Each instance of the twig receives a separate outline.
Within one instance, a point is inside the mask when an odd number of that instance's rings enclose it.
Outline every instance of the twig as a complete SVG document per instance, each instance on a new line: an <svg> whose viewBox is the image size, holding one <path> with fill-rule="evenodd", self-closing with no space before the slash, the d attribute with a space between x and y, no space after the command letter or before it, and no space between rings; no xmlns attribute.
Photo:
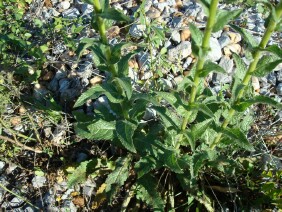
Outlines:
<svg viewBox="0 0 282 212"><path fill-rule="evenodd" d="M25 150L34 151L32 152L38 153L42 153L42 150L32 148L32 147L27 146L23 144L18 141L12 139L5 136L0 135L0 139L7 141L18 146L19 146Z"/></svg>

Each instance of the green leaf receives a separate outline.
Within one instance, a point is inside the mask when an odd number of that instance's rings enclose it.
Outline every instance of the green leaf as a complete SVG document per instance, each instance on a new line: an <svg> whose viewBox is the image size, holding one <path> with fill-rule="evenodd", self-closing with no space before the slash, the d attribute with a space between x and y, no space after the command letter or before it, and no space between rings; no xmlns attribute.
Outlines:
<svg viewBox="0 0 282 212"><path fill-rule="evenodd" d="M248 45L253 48L258 46L258 41L254 39L253 35L248 32L247 30L232 24L229 25L233 28L233 29L241 34L244 39L244 41L246 41Z"/></svg>
<svg viewBox="0 0 282 212"><path fill-rule="evenodd" d="M242 80L247 72L247 67L245 63L244 62L241 57L234 53L233 55L233 59L234 59L236 65L236 69L234 77L237 77L238 79Z"/></svg>
<svg viewBox="0 0 282 212"><path fill-rule="evenodd" d="M278 102L277 102L271 98L270 98L266 96L255 96L255 97L251 99L245 100L240 101L239 103L233 106L234 109L240 112L242 112L246 110L247 108L253 104L260 103L267 104L275 107L279 109L282 109L282 104Z"/></svg>
<svg viewBox="0 0 282 212"><path fill-rule="evenodd" d="M155 106L150 107L155 110L156 110L156 111L161 118L163 122L166 127L170 127L172 126L177 129L179 128L180 124L180 119L174 115L170 110L169 112L169 109L163 107Z"/></svg>
<svg viewBox="0 0 282 212"><path fill-rule="evenodd" d="M95 99L104 94L105 92L105 90L99 85L95 85L97 86L92 87L82 94L77 100L74 106L74 107L78 107L84 104L87 100L91 99Z"/></svg>
<svg viewBox="0 0 282 212"><path fill-rule="evenodd" d="M202 103L194 103L188 106L188 110L196 111L200 111L204 113L205 114L210 117L214 117L214 116L213 112L209 109L207 105Z"/></svg>
<svg viewBox="0 0 282 212"><path fill-rule="evenodd" d="M253 75L255 76L262 77L273 71L274 68L281 63L282 63L282 59L274 61L269 63L269 59L270 60L272 59L266 58L271 56L266 56L262 58L257 66L256 70L255 70Z"/></svg>
<svg viewBox="0 0 282 212"><path fill-rule="evenodd" d="M253 151L255 150L252 144L250 143L249 143L248 139L247 139L245 134L239 129L238 128L234 128L230 129L230 128L220 130L223 132L224 136L225 135L232 139L233 139L234 143L235 144L244 149L249 151Z"/></svg>
<svg viewBox="0 0 282 212"><path fill-rule="evenodd" d="M113 82L117 83L117 84L124 92L128 100L132 97L132 92L133 92L131 83L131 79L129 77L117 78L117 77L113 79Z"/></svg>
<svg viewBox="0 0 282 212"><path fill-rule="evenodd" d="M133 56L138 53L142 49L138 49L125 55L121 57L121 58L117 64L118 76L123 77L127 77L128 75L129 65L128 67L128 62L132 56Z"/></svg>
<svg viewBox="0 0 282 212"><path fill-rule="evenodd" d="M70 187L76 185L78 183L86 181L86 174L87 166L89 162L90 161L83 161L85 162L81 162L80 164L75 170L68 178L68 187Z"/></svg>
<svg viewBox="0 0 282 212"><path fill-rule="evenodd" d="M209 159L209 156L207 152L205 151L201 152L195 153L192 155L192 162L190 164L190 173L192 178L193 178L197 177L198 173L203 166L205 165L205 161Z"/></svg>
<svg viewBox="0 0 282 212"><path fill-rule="evenodd" d="M200 0L200 2L202 5L204 9L206 15L209 16L209 10L211 2L211 0Z"/></svg>
<svg viewBox="0 0 282 212"><path fill-rule="evenodd" d="M126 16L123 12L114 8L107 8L106 10L101 13L97 14L96 15L104 19L108 19L121 22L131 22L131 21L130 17Z"/></svg>
<svg viewBox="0 0 282 212"><path fill-rule="evenodd" d="M202 122L200 122L192 126L191 132L193 137L193 139L199 139L201 136L208 128L212 122L214 120L210 119L208 119Z"/></svg>
<svg viewBox="0 0 282 212"><path fill-rule="evenodd" d="M113 64L117 63L120 59L121 57L121 51L123 47L131 46L133 44L129 43L122 42L120 43L119 43L112 47L111 52L111 54L110 63Z"/></svg>
<svg viewBox="0 0 282 212"><path fill-rule="evenodd" d="M121 120L116 122L116 132L117 136L124 147L128 150L134 153L136 153L136 150L133 143L133 136L135 131L137 127L137 126L130 122L125 120Z"/></svg>
<svg viewBox="0 0 282 212"><path fill-rule="evenodd" d="M136 170L138 177L139 178L140 178L151 171L152 170L156 168L157 164L156 159L152 158L154 157L148 156L144 156L146 157L142 157L139 161L135 163L134 169Z"/></svg>
<svg viewBox="0 0 282 212"><path fill-rule="evenodd" d="M190 23L189 25L189 29L191 32L191 36L192 52L197 56L201 56L201 48L203 37L203 32L198 29L199 28L194 25L195 24Z"/></svg>
<svg viewBox="0 0 282 212"><path fill-rule="evenodd" d="M115 103L121 103L124 99L116 88L113 84L105 83L106 84L102 84L101 86L105 91L104 95L105 94L106 95L110 102Z"/></svg>
<svg viewBox="0 0 282 212"><path fill-rule="evenodd" d="M128 179L129 175L129 167L131 159L131 157L126 157L124 158L118 158L116 162L116 167L114 171L108 175L108 176L105 182L106 184L106 188L105 190L110 200L111 203L113 198L114 198L121 186L123 186L126 180Z"/></svg>
<svg viewBox="0 0 282 212"><path fill-rule="evenodd" d="M76 52L78 59L80 58L85 50L94 44L97 40L98 39L95 39L85 38L81 40L76 50Z"/></svg>
<svg viewBox="0 0 282 212"><path fill-rule="evenodd" d="M267 51L272 53L279 57L280 58L282 58L282 49L277 45L273 45L269 46L263 49L258 49L262 51Z"/></svg>
<svg viewBox="0 0 282 212"><path fill-rule="evenodd" d="M96 44L89 47L95 54L93 56L93 62L94 62L96 66L98 66L102 64L107 64L107 60L105 54L104 56L104 52L106 52L106 50L107 46L103 44L97 44L96 42Z"/></svg>
<svg viewBox="0 0 282 212"><path fill-rule="evenodd" d="M178 162L178 158L175 154L175 153L170 151L166 151L163 155L162 157L166 166L172 171L176 173L183 173L182 169L180 167Z"/></svg>
<svg viewBox="0 0 282 212"><path fill-rule="evenodd" d="M151 175L147 174L137 180L137 185L136 198L143 201L149 205L153 207L154 211L164 211L165 205L165 203L163 199L157 189L158 183L156 179Z"/></svg>
<svg viewBox="0 0 282 212"><path fill-rule="evenodd" d="M239 10L219 10L217 13L216 20L212 31L215 32L219 31L219 30L223 29L223 28L230 20L234 20L235 18L239 16L242 11L242 9L237 9Z"/></svg>
<svg viewBox="0 0 282 212"><path fill-rule="evenodd" d="M226 73L224 69L220 66L215 63L214 63L210 61L206 61L203 68L200 73L199 76L201 77L205 77L211 72Z"/></svg>
<svg viewBox="0 0 282 212"><path fill-rule="evenodd" d="M114 121L108 122L101 119L98 120L94 122L79 122L75 124L75 131L79 137L96 140L112 140L114 137L114 133L116 129L116 122Z"/></svg>

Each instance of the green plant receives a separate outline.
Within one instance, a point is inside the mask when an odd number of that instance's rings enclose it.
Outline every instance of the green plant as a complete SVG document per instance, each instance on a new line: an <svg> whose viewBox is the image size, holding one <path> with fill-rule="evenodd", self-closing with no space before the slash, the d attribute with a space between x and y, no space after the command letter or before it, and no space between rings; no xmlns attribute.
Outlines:
<svg viewBox="0 0 282 212"><path fill-rule="evenodd" d="M205 207L209 211L214 211L213 204L208 195L204 185L205 174L218 172L231 177L241 164L236 159L236 153L243 149L249 151L255 150L252 144L248 141L246 134L250 128L252 116L244 113L249 106L256 103L265 103L281 108L280 104L267 97L261 96L252 97L252 91L249 81L252 75L262 76L270 72L277 64L281 63L281 49L277 46L266 46L272 32L276 30L281 23L282 7L282 1L275 8L272 4L268 22L268 27L259 46L245 30L231 25L233 29L241 33L249 45L253 57L253 61L248 69L241 58L237 54L232 55L236 63L236 72L231 86L227 86L215 97L210 89L204 86L204 79L210 72L215 71L225 73L223 69L215 63L205 60L210 49L209 42L211 33L219 30L240 14L241 10L229 11L217 10L219 0L201 1L208 16L208 20L204 33L193 24L189 25L192 36L192 51L197 60L196 64L177 89L169 92L153 91L142 93L133 89L128 73L128 60L141 49L140 48L128 53L125 49L132 43L120 43L113 46L109 45L106 35L106 31L113 21L130 22L131 20L116 9L109 7L108 1L86 1L94 6L92 25L100 34L100 40L90 39L85 39L79 44L77 52L79 58L85 49L93 51L93 61L98 69L109 74L108 80L100 85L95 85L81 95L73 107L79 107L89 100L94 100L101 96L106 96L109 102L109 107L101 104L94 109L95 116L90 117L74 112L77 122L75 128L77 135L81 137L96 140L108 140L116 147L124 149L116 161L116 169L107 175L105 193L111 202L121 188L130 177L134 178L127 191L127 196L122 205L124 211L135 194L136 201L140 200L151 206L157 211L163 211L167 208L174 211L177 206L175 194L176 188L181 187L181 197L187 200L183 207L187 208L192 207L194 199ZM157 116L145 121L143 117L148 109L156 111ZM223 90L230 90L232 95L230 99L224 98ZM260 57L262 51L268 51L273 55ZM168 180L163 178L164 173L168 176ZM89 173L84 166L84 173ZM159 192L163 190L168 192Z"/></svg>

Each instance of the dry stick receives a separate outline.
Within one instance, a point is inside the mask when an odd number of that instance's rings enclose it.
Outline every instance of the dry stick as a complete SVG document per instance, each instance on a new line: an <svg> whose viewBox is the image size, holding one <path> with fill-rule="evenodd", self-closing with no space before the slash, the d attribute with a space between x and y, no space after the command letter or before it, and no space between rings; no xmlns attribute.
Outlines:
<svg viewBox="0 0 282 212"><path fill-rule="evenodd" d="M29 147L23 144L16 140L14 140L8 137L0 135L0 139L7 141L18 146L19 146L25 150L34 151L32 152L38 153L42 153L42 150L31 148L33 147Z"/></svg>
<svg viewBox="0 0 282 212"><path fill-rule="evenodd" d="M245 91L245 89L249 82L255 70L261 55L261 49L265 49L266 46L270 38L276 27L277 23L272 17L262 39L257 50L255 50L253 60L248 69L246 73L242 82L244 86L239 92L235 104L238 104L243 96ZM224 129L229 125L230 121L235 113L235 109L231 108L228 113L228 118L225 119L222 125L223 130ZM275 10L277 18L279 21L282 15L282 1L280 1ZM222 133L219 133L211 145L211 149L214 149L219 142L222 136Z"/></svg>
<svg viewBox="0 0 282 212"><path fill-rule="evenodd" d="M190 105L194 103L195 101L197 89L199 85L200 81L200 73L204 66L205 61L210 47L209 42L210 44L210 39L213 27L215 22L216 16L217 7L219 0L212 0L211 5L210 3L209 15L203 39L202 46L203 53L201 57L199 58L197 63L196 70L194 78L194 82L189 100ZM188 120L191 114L191 111L187 111L187 112L182 123L181 130L185 130L188 123Z"/></svg>

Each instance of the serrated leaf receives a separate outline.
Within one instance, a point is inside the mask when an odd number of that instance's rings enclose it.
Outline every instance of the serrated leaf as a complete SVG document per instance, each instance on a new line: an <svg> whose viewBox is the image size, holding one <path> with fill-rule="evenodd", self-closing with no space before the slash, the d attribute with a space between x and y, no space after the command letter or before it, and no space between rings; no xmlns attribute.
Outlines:
<svg viewBox="0 0 282 212"><path fill-rule="evenodd" d="M231 128L233 129L228 128L220 130L222 131L224 135L226 135L232 139L233 139L234 143L240 147L249 151L253 151L255 150L253 146L248 140L246 137L246 136L240 129L236 128Z"/></svg>
<svg viewBox="0 0 282 212"><path fill-rule="evenodd" d="M149 205L153 207L154 211L164 211L165 205L165 203L163 199L157 189L158 182L157 181L152 175L147 174L140 178L137 182L137 191L136 198L143 201Z"/></svg>
<svg viewBox="0 0 282 212"><path fill-rule="evenodd" d="M246 41L248 45L253 48L258 46L258 44L257 40L254 39L253 35L248 32L247 30L232 24L230 24L230 25L233 29L241 34L244 39L244 41Z"/></svg>
<svg viewBox="0 0 282 212"><path fill-rule="evenodd" d="M121 96L119 92L113 84L105 83L106 84L102 84L101 86L104 90L105 91L104 94L106 95L110 102L115 103L120 103L124 100L122 96Z"/></svg>
<svg viewBox="0 0 282 212"><path fill-rule="evenodd" d="M200 56L201 54L201 48L203 36L203 32L200 31L194 24L190 23L189 25L189 29L191 32L191 37L192 51L195 55Z"/></svg>
<svg viewBox="0 0 282 212"><path fill-rule="evenodd" d="M223 29L223 28L230 20L234 20L235 18L239 16L242 11L242 9L237 9L239 10L219 10L217 13L216 20L212 31L215 32L219 31L219 30Z"/></svg>
<svg viewBox="0 0 282 212"><path fill-rule="evenodd" d="M199 76L201 77L205 77L211 72L226 73L226 72L222 67L217 64L210 61L206 61L203 68L200 73Z"/></svg>
<svg viewBox="0 0 282 212"><path fill-rule="evenodd" d="M169 150L166 154L166 151L163 156L165 164L170 170L176 173L183 173L183 172L178 163L178 159L175 154L176 153L169 152Z"/></svg>
<svg viewBox="0 0 282 212"><path fill-rule="evenodd" d="M191 132L193 136L194 139L197 139L201 137L201 135L205 132L212 122L212 119L207 119L207 120L200 122L192 126Z"/></svg>
<svg viewBox="0 0 282 212"><path fill-rule="evenodd" d="M104 19L108 19L120 22L131 22L131 21L130 17L126 16L123 12L114 8L107 8L106 10L101 13L97 14L96 15Z"/></svg>
<svg viewBox="0 0 282 212"><path fill-rule="evenodd" d="M282 59L271 62L269 64L268 60L269 61L268 59L263 60L263 59L261 60L262 62L258 64L256 69L253 74L253 75L258 77L262 77L273 71L274 68L281 63L282 63Z"/></svg>
<svg viewBox="0 0 282 212"><path fill-rule="evenodd" d="M201 152L195 153L192 156L192 162L190 164L190 173L192 178L193 178L197 177L198 173L201 168L202 167L206 164L204 162L206 159L207 161L209 157L206 151Z"/></svg>
<svg viewBox="0 0 282 212"><path fill-rule="evenodd" d="M128 62L132 56L133 56L138 53L142 49L138 49L125 55L121 57L118 63L117 64L118 76L122 77L126 77L128 76L128 72L129 68Z"/></svg>
<svg viewBox="0 0 282 212"><path fill-rule="evenodd" d="M282 104L278 102L277 102L271 98L270 98L266 96L255 96L255 97L251 99L245 100L240 101L239 103L233 106L234 109L240 112L242 112L246 110L247 108L253 104L260 103L267 104L275 107L279 109L282 109Z"/></svg>
<svg viewBox="0 0 282 212"><path fill-rule="evenodd" d="M132 138L137 127L137 126L130 122L125 120L121 120L116 122L116 132L117 136L124 147L128 150L134 153L136 153L136 150L133 143L133 138Z"/></svg>
<svg viewBox="0 0 282 212"><path fill-rule="evenodd" d="M269 46L263 49L258 49L261 51L266 51L270 52L274 54L280 58L282 58L282 49L277 45L273 45Z"/></svg>
<svg viewBox="0 0 282 212"><path fill-rule="evenodd" d="M106 188L105 190L111 202L113 198L120 188L122 186L123 186L129 175L129 167L131 159L131 157L127 157L123 158L118 158L116 162L116 167L114 171L108 175L108 176L105 182L106 184Z"/></svg>
<svg viewBox="0 0 282 212"><path fill-rule="evenodd" d="M209 109L207 105L202 103L194 103L188 106L188 110L196 111L200 111L212 118L213 116L214 118L214 116L213 112Z"/></svg>
<svg viewBox="0 0 282 212"><path fill-rule="evenodd" d="M112 47L111 52L111 57L109 62L112 64L114 64L118 62L120 60L121 56L121 52L122 48L133 45L130 43L120 42L122 43L119 43Z"/></svg>
<svg viewBox="0 0 282 212"><path fill-rule="evenodd" d="M94 62L96 66L103 64L107 64L107 60L105 54L104 56L104 52L106 52L106 47L107 49L106 45L100 44L95 44L97 45L92 45L89 47L93 52L94 53L93 58L93 62Z"/></svg>
<svg viewBox="0 0 282 212"><path fill-rule="evenodd" d="M84 92L77 100L74 106L74 107L78 107L84 104L87 100L91 99L95 99L104 94L105 92L105 90L99 85L97 85L93 87Z"/></svg>
<svg viewBox="0 0 282 212"><path fill-rule="evenodd" d="M152 170L156 168L156 163L157 165L156 159L150 156L144 156L146 157L142 157L139 161L135 163L134 169L136 170L138 177L139 178L140 178L151 171Z"/></svg>
<svg viewBox="0 0 282 212"><path fill-rule="evenodd" d="M98 40L95 39L85 38L81 40L76 50L76 52L78 59L79 59L85 50L91 46Z"/></svg>
<svg viewBox="0 0 282 212"><path fill-rule="evenodd" d="M190 146L192 151L194 152L196 147L196 140L194 138L190 129L185 129L187 130L183 133L187 140Z"/></svg>
<svg viewBox="0 0 282 212"><path fill-rule="evenodd" d="M164 123L166 127L170 127L172 126L176 128L177 129L179 128L180 122L179 118L174 114L166 108L157 106L152 106L152 109L156 110L156 111L163 121L163 123Z"/></svg>
<svg viewBox="0 0 282 212"><path fill-rule="evenodd" d="M85 181L86 181L86 177L87 163L88 165L89 161L84 161L86 162L81 162L80 164L75 170L68 178L68 187L70 187L77 184L78 183Z"/></svg>
<svg viewBox="0 0 282 212"><path fill-rule="evenodd" d="M236 77L241 80L242 80L247 72L247 67L243 60L242 61L241 57L234 53L233 55L233 59L234 59L236 65L236 69L234 77Z"/></svg>
<svg viewBox="0 0 282 212"><path fill-rule="evenodd" d="M133 90L132 91L131 79L129 77L125 77L119 78L117 77L112 80L117 83L119 87L123 90L128 100L131 98Z"/></svg>
<svg viewBox="0 0 282 212"><path fill-rule="evenodd" d="M100 119L94 122L80 122L76 124L75 125L75 131L79 137L90 139L101 140L111 140L114 138L114 134L116 122L114 121L108 122Z"/></svg>

